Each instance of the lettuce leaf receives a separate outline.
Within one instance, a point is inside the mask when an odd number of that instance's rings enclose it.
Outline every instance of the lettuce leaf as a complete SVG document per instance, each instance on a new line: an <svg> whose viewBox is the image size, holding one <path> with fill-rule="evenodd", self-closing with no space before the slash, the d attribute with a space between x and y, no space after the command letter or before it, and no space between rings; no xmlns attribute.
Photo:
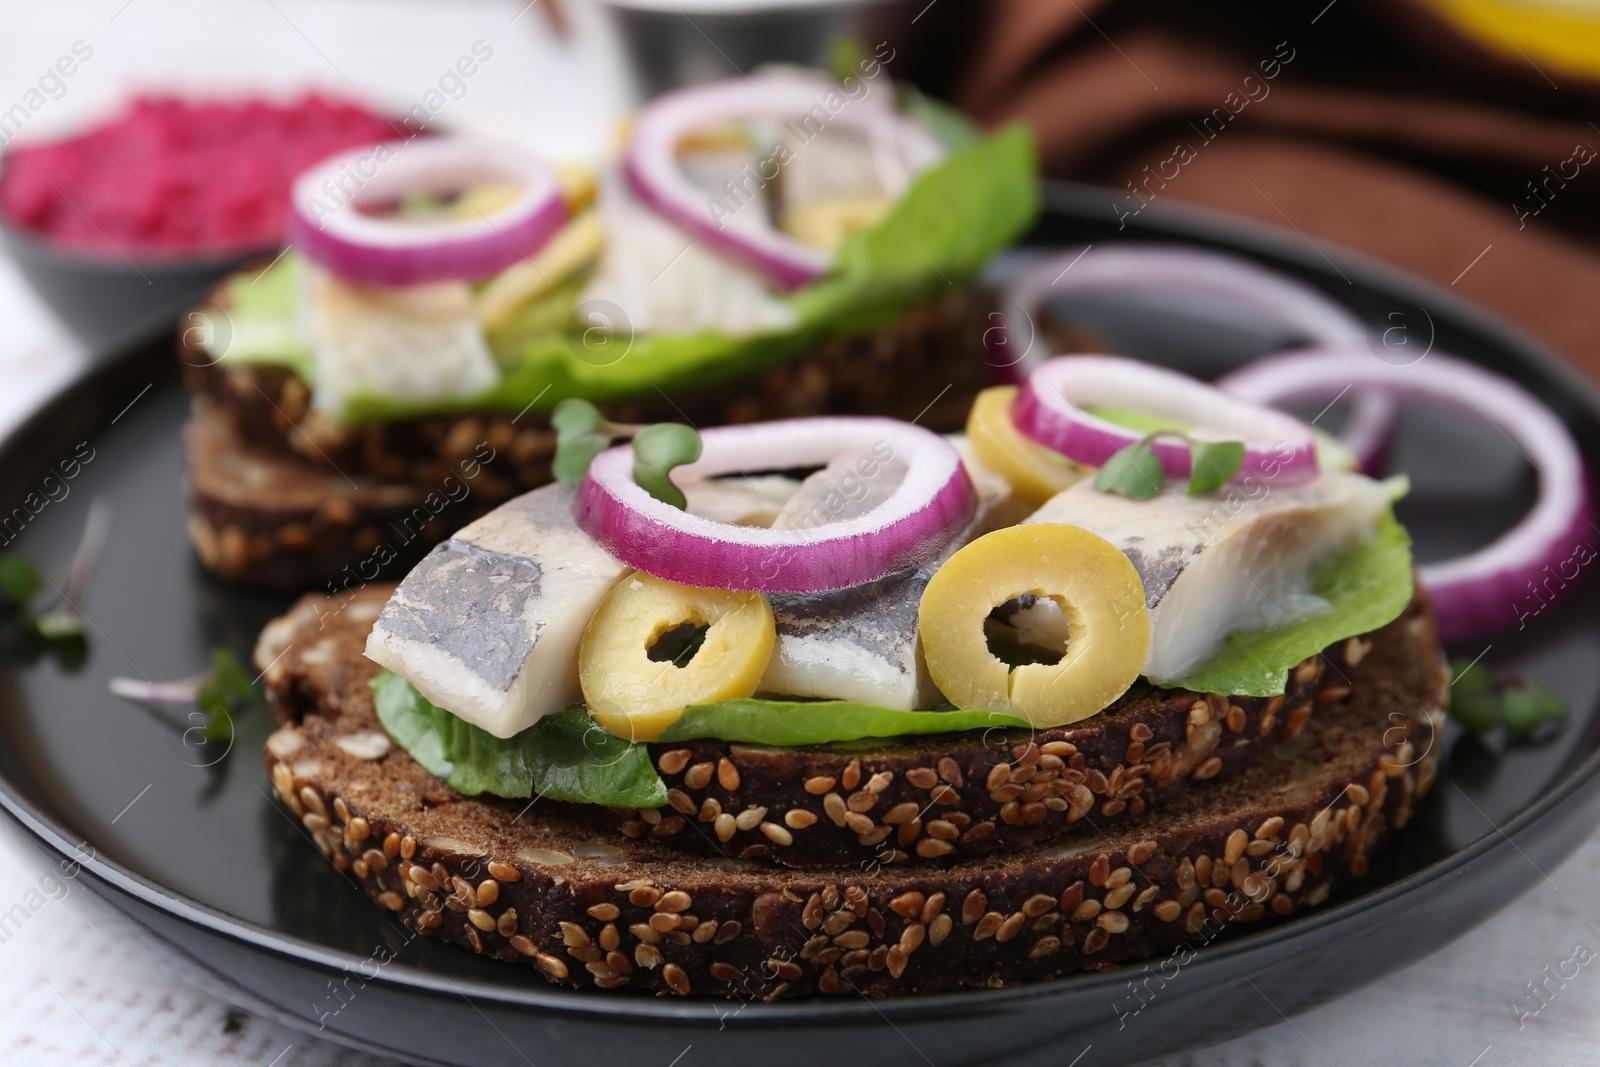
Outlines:
<svg viewBox="0 0 1600 1067"><path fill-rule="evenodd" d="M407 680L385 670L371 681L378 718L393 740L427 770L464 795L488 794L511 798L543 796L558 800L622 807L659 807L666 804L666 788L651 761L647 745L618 738L599 727L581 705L543 719L510 739L499 739L425 700ZM659 739L668 742L705 738L788 747L992 728L1028 728L1025 720L986 711L901 711L848 701L798 702L750 699L693 706Z"/></svg>
<svg viewBox="0 0 1600 1067"><path fill-rule="evenodd" d="M582 708L574 707L543 719L510 739L499 739L426 701L406 680L385 670L371 682L378 718L391 737L425 768L464 795L488 794L515 798L541 796L557 800L625 807L658 807L666 804L666 791L645 747L607 733Z"/></svg>
<svg viewBox="0 0 1600 1067"><path fill-rule="evenodd" d="M1019 123L955 148L939 163L920 174L880 224L852 234L841 247L833 272L786 297L796 311L797 324L787 331L735 338L715 330L615 338L623 357L599 366L577 337L550 324L565 321L577 293L565 288L490 342L507 373L492 389L470 398L441 401L400 400L372 395L352 397L339 418L378 421L463 411L545 409L573 395L599 402L709 385L772 367L827 339L878 330L968 280L1030 225L1039 210L1036 151L1029 129ZM230 345L215 346L229 361L283 362L310 380L310 358L296 334L301 266L291 253L262 275L239 275L227 284Z"/></svg>
<svg viewBox="0 0 1600 1067"><path fill-rule="evenodd" d="M1302 660L1343 639L1377 629L1398 617L1410 602L1413 591L1413 568L1410 536L1389 511L1381 520L1373 536L1321 569L1310 591L1330 602L1332 608L1298 622L1271 629L1233 634L1218 653L1181 678L1159 682L1163 688L1257 696L1279 695L1285 691L1289 671Z"/></svg>
<svg viewBox="0 0 1600 1067"><path fill-rule="evenodd" d="M1029 728L1028 721L1003 713L984 711L904 711L850 701L780 701L746 698L692 706L659 737L663 743L710 737L725 741L791 747L857 740L954 732L992 728Z"/></svg>

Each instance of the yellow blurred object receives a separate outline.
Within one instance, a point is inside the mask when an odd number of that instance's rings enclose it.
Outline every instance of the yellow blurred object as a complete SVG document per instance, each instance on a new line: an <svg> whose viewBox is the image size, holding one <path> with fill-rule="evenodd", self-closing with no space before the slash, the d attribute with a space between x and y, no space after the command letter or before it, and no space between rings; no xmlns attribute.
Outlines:
<svg viewBox="0 0 1600 1067"><path fill-rule="evenodd" d="M1600 78L1600 4L1590 0L1419 0L1428 9L1459 32L1476 40L1479 44L1513 62L1529 62L1541 70Z"/></svg>
<svg viewBox="0 0 1600 1067"><path fill-rule="evenodd" d="M752 696L762 678L775 645L775 623L770 605L760 593L681 586L637 572L617 585L601 603L584 631L579 653L579 679L584 698L592 716L606 731L633 741L652 741L681 716L687 705ZM701 645L685 662L650 659L650 652L662 636L686 624L706 627Z"/></svg>
<svg viewBox="0 0 1600 1067"><path fill-rule="evenodd" d="M884 217L890 201L868 198L855 193L846 193L812 200L784 208L780 226L787 234L803 244L828 252L835 251L852 232L877 225Z"/></svg>
<svg viewBox="0 0 1600 1067"><path fill-rule="evenodd" d="M599 258L605 247L605 236L598 212L589 210L569 221L535 256L509 267L489 281L478 295L476 303L478 319L484 330L493 330L508 324L519 309L545 295L558 285Z"/></svg>
<svg viewBox="0 0 1600 1067"><path fill-rule="evenodd" d="M507 183L484 182L471 184L454 200L450 202L445 212L447 217L454 220L468 220L490 215L509 206L516 201L523 191L519 186Z"/></svg>
<svg viewBox="0 0 1600 1067"><path fill-rule="evenodd" d="M1017 430L1010 416L1011 405L1017 393L1017 387L1003 386L985 389L976 398L970 411L966 429L969 441L980 462L1006 480L1020 499L1035 508L1082 478L1085 472L1054 457L1049 451L1025 437Z"/></svg>
<svg viewBox="0 0 1600 1067"><path fill-rule="evenodd" d="M592 168L574 162L559 162L554 165L556 180L569 214L574 214L594 203L597 193L597 176Z"/></svg>

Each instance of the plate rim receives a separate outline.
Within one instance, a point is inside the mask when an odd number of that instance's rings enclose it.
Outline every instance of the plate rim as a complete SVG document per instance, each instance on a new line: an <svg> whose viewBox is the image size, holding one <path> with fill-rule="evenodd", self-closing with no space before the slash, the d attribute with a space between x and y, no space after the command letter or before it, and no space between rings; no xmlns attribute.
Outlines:
<svg viewBox="0 0 1600 1067"><path fill-rule="evenodd" d="M1119 241L1178 240L1212 247L1259 261L1274 259L1326 280L1328 266L1340 263L1367 286L1425 305L1447 308L1456 322L1512 352L1600 422L1600 385L1535 337L1496 314L1432 282L1328 239L1302 250L1291 230L1219 210L1190 204L1158 204L1140 216ZM1512 817L1457 851L1362 895L1203 947L1186 967L1222 968L1238 958L1358 920L1365 914L1509 850L1522 851L1518 842L1553 828L1559 815L1600 793L1599 746ZM293 961L338 970L354 970L371 958L286 934L193 899L100 855L79 859L72 834L21 794L8 774L0 773L0 808L31 837L61 858L72 858L100 882L156 910L228 940ZM1127 973L1121 970L1077 973L993 990L982 988L870 1000L808 998L770 1003L743 1001L741 1024L787 1026L812 1020L844 1024L885 1019L896 1022L948 1016L954 1008L971 1015L1013 1008L1035 1000L1091 994L1124 987ZM428 974L395 961L375 981L403 992L470 997L504 1007L645 1024L653 1022L720 1022L728 999L621 996L528 983ZM102 380L124 376L152 347L144 345L111 362L90 362L0 440L0 460L13 454L62 408L81 396L102 391ZM1044 182L1044 213L1089 220L1104 212L1114 222L1113 191L1079 183ZM175 368L154 371L157 382L175 375Z"/></svg>

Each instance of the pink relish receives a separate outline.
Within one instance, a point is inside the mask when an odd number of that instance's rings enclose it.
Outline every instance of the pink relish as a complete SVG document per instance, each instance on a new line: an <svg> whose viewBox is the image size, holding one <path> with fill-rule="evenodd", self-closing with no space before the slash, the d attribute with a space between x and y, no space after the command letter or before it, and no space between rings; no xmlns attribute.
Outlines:
<svg viewBox="0 0 1600 1067"><path fill-rule="evenodd" d="M0 169L0 212L7 221L59 247L96 253L182 257L267 249L282 243L288 228L290 184L299 172L340 150L404 136L404 127L357 105L312 94L285 104L254 98L224 102L195 102L167 96L139 96L118 116L73 138L12 148Z"/></svg>

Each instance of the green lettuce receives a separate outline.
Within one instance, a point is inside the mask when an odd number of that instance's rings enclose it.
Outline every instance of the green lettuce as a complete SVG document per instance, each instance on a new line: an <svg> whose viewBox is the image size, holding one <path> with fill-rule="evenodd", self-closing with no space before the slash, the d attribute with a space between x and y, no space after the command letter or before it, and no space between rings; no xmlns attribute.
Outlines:
<svg viewBox="0 0 1600 1067"><path fill-rule="evenodd" d="M856 335L882 328L971 278L1033 222L1040 205L1035 144L1026 126L1014 125L954 148L944 159L918 176L881 223L848 236L829 275L784 297L797 314L792 329L737 338L715 331L611 337L619 355L584 346L581 329L569 323L579 287L564 286L529 308L511 325L488 339L506 374L491 390L463 400L419 401L364 395L350 398L341 419L377 421L463 411L545 409L570 396L601 402L712 384L775 366L830 338ZM218 324L212 349L226 361L283 363L312 381L310 358L296 332L302 265L292 253L261 274L237 276L226 285L227 321Z"/></svg>
<svg viewBox="0 0 1600 1067"><path fill-rule="evenodd" d="M371 682L378 718L393 740L430 772L464 795L488 794L511 798L543 796L558 800L622 807L660 807L666 803L666 789L650 759L647 745L618 738L599 727L584 708L576 706L545 718L510 739L499 739L428 702L407 680L385 670ZM704 738L785 747L845 743L865 739L954 732L990 728L1028 728L1028 722L1008 715L983 711L901 711L849 701L799 702L750 699L692 706L659 740L667 742Z"/></svg>
<svg viewBox="0 0 1600 1067"><path fill-rule="evenodd" d="M426 769L464 795L488 794L515 798L541 796L557 800L625 807L659 807L666 803L666 789L651 762L647 748L612 735L600 727L583 708L572 708L545 718L510 739L500 739L427 701L405 680L385 670L371 682L378 719L392 738Z"/></svg>
<svg viewBox="0 0 1600 1067"><path fill-rule="evenodd" d="M1326 566L1315 576L1310 592L1329 601L1331 608L1308 618L1276 628L1230 635L1221 650L1183 677L1160 682L1164 688L1268 697L1285 692L1289 671L1302 660L1343 639L1377 629L1401 615L1413 595L1413 568L1410 536L1389 511L1383 518L1372 536Z"/></svg>

